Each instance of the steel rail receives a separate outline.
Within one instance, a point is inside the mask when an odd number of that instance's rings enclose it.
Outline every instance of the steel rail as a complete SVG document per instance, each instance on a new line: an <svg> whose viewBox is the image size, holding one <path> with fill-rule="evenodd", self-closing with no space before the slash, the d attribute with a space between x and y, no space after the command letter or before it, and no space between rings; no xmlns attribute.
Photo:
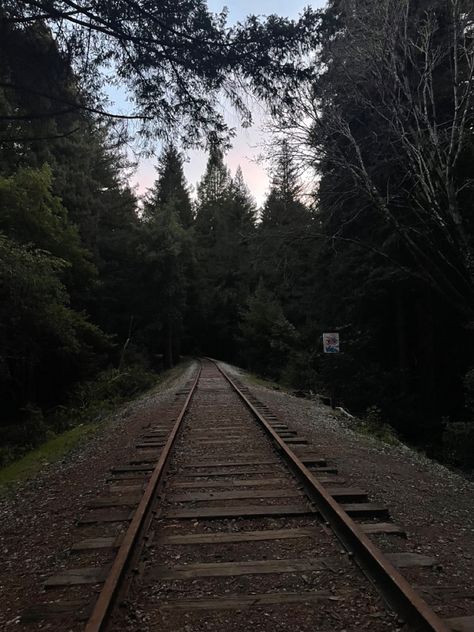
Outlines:
<svg viewBox="0 0 474 632"><path fill-rule="evenodd" d="M202 365L201 365L181 410L175 422L141 499L128 528L95 605L91 615L85 627L85 632L102 632L107 622L107 618L110 613L115 599L117 595L128 564L133 554L134 549L139 540L143 526L152 504L158 484L160 483L172 449L182 423L201 375Z"/></svg>
<svg viewBox="0 0 474 632"><path fill-rule="evenodd" d="M325 520L329 523L336 535L345 547L354 557L358 564L393 609L409 624L421 632L451 632L445 624L378 548L348 515L279 435L216 361L209 358L232 387L278 447L296 475L300 478L309 496Z"/></svg>

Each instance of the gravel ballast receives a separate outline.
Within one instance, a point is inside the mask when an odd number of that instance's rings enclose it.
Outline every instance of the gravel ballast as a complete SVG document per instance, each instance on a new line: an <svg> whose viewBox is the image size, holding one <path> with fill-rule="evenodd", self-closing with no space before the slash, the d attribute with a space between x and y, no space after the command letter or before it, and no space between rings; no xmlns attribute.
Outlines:
<svg viewBox="0 0 474 632"><path fill-rule="evenodd" d="M183 367L181 373L164 381L156 388L123 407L104 423L95 436L54 464L46 465L43 470L32 479L16 487L13 492L0 499L0 547L2 558L0 569L0 630L4 631L26 629L31 631L31 626L21 625L21 613L37 600L38 593L42 592L44 579L53 572L72 564L68 552L72 542L76 539L75 528L77 518L87 501L102 492L108 472L112 466L126 462L135 451L134 445L144 426L155 420L162 410L172 404L175 394L195 372L196 362ZM40 625L41 629L55 630L54 621Z"/></svg>
<svg viewBox="0 0 474 632"><path fill-rule="evenodd" d="M283 421L307 438L330 463L335 463L348 486L362 488L368 492L370 500L387 505L394 522L405 529L408 535L407 548L412 551L436 557L438 564L435 571L430 571L430 585L439 588L441 595L435 590L425 596L431 607L442 617L450 617L474 615L474 484L456 473L405 445L388 445L375 438L355 432L350 427L351 421L340 412L335 411L315 400L302 398L258 384L243 371L223 363L224 370L238 378ZM443 595L449 587L453 588L450 595Z"/></svg>
<svg viewBox="0 0 474 632"><path fill-rule="evenodd" d="M423 585L431 590L425 597L433 609L443 617L474 615L474 484L404 445L387 445L374 438L354 432L349 419L314 400L304 399L257 384L242 371L223 363L224 370L238 378L283 421L310 441L320 454L336 465L346 485L367 490L370 500L388 506L393 522L407 530L408 542L380 537L376 542L384 551L394 547L435 557L438 566L420 574ZM190 364L179 375L124 407L104 424L96 435L58 462L47 466L31 480L18 486L14 493L0 499L0 540L2 555L0 574L0 630L32 630L21 622L21 613L34 603L46 577L59 569L72 566L69 550L76 537L76 521L87 500L102 494L110 467L129 461L134 452L136 440L150 422L156 422L162 411L170 406L176 393L194 373L197 364ZM203 629L232 629L227 616L216 615L197 622L178 618L178 629L194 632ZM242 557L240 546L234 545L216 549L200 548L205 560L216 552L234 559ZM139 619L133 624L128 621L129 630L153 629L156 621ZM386 625L375 601L373 619L369 628ZM289 629L290 620L279 621L276 614L269 625L274 629ZM243 612L240 619L231 620L236 629L244 629L248 620ZM54 622L44 622L33 629L56 630ZM259 544L254 551L267 557L267 545ZM191 550L182 550L182 561L192 561ZM254 621L256 629L267 629L270 622ZM226 591L225 582L210 582L213 590L220 585ZM278 554L290 558L290 551L282 547ZM160 590L150 595L150 603L162 595ZM205 530L212 525L200 520L199 527ZM453 599L446 598L446 588L452 589ZM301 612L301 630L308 623ZM408 579L416 583L417 577L406 572ZM259 529L259 521L249 522L254 529ZM355 595L354 607L364 596ZM261 475L253 473L246 475L254 479ZM159 555L168 555L168 549L164 548ZM295 590L302 589L296 578ZM269 579L262 579L261 584L264 588ZM292 524L299 524L301 519L293 519Z"/></svg>
<svg viewBox="0 0 474 632"><path fill-rule="evenodd" d="M115 610L111 626L112 632L154 632L159 629L174 632L238 632L251 629L257 632L295 631L302 632L351 632L357 629L385 632L401 630L398 619L388 610L373 586L353 562L331 532L311 510L301 487L251 414L215 367L208 362L203 362L203 372L172 457L159 512L149 528L152 534L145 547L140 574L135 576L124 607ZM259 495L266 492L257 484L252 490L254 497L233 498L235 477L236 462L241 462L239 477L248 475L247 470L260 470L265 479L280 477L284 479L274 499ZM195 490L182 493L176 486L191 479L203 483L205 478L211 486L217 481L229 485L221 498L213 498L215 492L207 488L206 500L198 500ZM260 541L247 537L250 532L270 534L280 530L293 531L298 526L312 531L293 539L274 537ZM166 542L166 536L178 536L214 536L211 544ZM241 541L230 543L218 539L232 534L241 536ZM291 496L282 496L283 486L289 489ZM262 510L261 515L252 515L253 507ZM274 606L264 601L270 597L276 600ZM294 516L287 506L292 505L297 510ZM199 471L212 471L200 478ZM236 518L226 513L236 509ZM186 516L176 517L183 509ZM295 595L295 601L285 600Z"/></svg>

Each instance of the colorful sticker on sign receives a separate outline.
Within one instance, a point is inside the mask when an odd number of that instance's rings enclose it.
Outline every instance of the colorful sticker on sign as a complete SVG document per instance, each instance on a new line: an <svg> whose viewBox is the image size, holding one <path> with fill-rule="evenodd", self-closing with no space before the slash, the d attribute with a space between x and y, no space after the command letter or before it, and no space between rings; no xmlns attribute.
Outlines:
<svg viewBox="0 0 474 632"><path fill-rule="evenodd" d="M339 333L323 333L323 343L324 353L339 353L340 349L339 342Z"/></svg>

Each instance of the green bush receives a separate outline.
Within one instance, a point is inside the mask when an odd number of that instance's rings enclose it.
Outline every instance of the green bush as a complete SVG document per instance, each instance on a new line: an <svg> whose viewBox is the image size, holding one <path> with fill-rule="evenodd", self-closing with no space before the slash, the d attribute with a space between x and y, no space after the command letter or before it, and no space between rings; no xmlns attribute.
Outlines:
<svg viewBox="0 0 474 632"><path fill-rule="evenodd" d="M157 378L155 374L138 365L128 367L121 371L117 369L109 369L99 374L95 379L77 385L65 405L59 406L46 418L38 407L27 406L23 411L23 419L18 423L0 427L0 466L4 466L42 444L57 433L61 433L83 423L91 423L100 421L119 405L153 386Z"/></svg>
<svg viewBox="0 0 474 632"><path fill-rule="evenodd" d="M108 401L113 402L122 401L133 396L152 385L156 379L154 375L140 367L136 366L120 371L117 369L110 369L99 374L95 380L82 383L75 389L74 398L80 405L80 407L86 407L95 402L101 402Z"/></svg>
<svg viewBox="0 0 474 632"><path fill-rule="evenodd" d="M466 406L470 411L474 412L474 367L465 374L463 381L465 396L465 402Z"/></svg>
<svg viewBox="0 0 474 632"><path fill-rule="evenodd" d="M396 445L400 443L395 430L388 424L384 421L381 410L376 405L368 408L365 416L356 423L356 430L361 433L372 436L387 444Z"/></svg>
<svg viewBox="0 0 474 632"><path fill-rule="evenodd" d="M466 469L470 469L474 468L474 422L471 421L467 422L446 422L442 437L444 456L445 460L452 465Z"/></svg>
<svg viewBox="0 0 474 632"><path fill-rule="evenodd" d="M323 383L320 375L317 371L315 364L315 356L314 352L308 351L293 351L290 354L287 366L282 373L281 378L283 384L291 387L308 391L319 392L323 387Z"/></svg>
<svg viewBox="0 0 474 632"><path fill-rule="evenodd" d="M288 362L288 357L297 340L297 333L295 327L288 321L278 300L274 294L268 290L260 283L254 294L248 299L246 309L242 311L240 326L241 333L240 337L241 353L245 363L249 369L263 376L279 379L282 371Z"/></svg>
<svg viewBox="0 0 474 632"><path fill-rule="evenodd" d="M51 434L51 430L46 423L42 412L39 408L30 405L21 410L22 416L20 421L14 424L7 425L0 428L0 465L7 464L16 458L35 448L48 439Z"/></svg>
<svg viewBox="0 0 474 632"><path fill-rule="evenodd" d="M34 406L28 406L21 410L22 416L20 421L14 424L7 425L1 428L0 433L1 441L2 445L9 444L16 444L20 446L35 447L47 439L48 433L48 427L44 419L42 411L38 408Z"/></svg>
<svg viewBox="0 0 474 632"><path fill-rule="evenodd" d="M123 370L113 368L102 372L93 380L81 383L75 387L66 406L59 407L54 417L55 430L60 431L74 425L79 421L96 421L104 416L118 405L134 397L141 392L152 387L156 381L156 375L139 365L127 367Z"/></svg>

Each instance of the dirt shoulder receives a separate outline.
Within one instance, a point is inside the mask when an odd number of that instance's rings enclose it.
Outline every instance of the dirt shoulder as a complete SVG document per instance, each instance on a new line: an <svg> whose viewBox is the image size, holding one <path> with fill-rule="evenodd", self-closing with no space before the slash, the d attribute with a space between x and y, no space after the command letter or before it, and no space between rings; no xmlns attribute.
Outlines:
<svg viewBox="0 0 474 632"><path fill-rule="evenodd" d="M123 407L114 415L104 422L102 427L90 438L58 461L46 466L30 480L15 487L13 491L0 500L0 549L2 553L2 563L0 573L0 593L2 597L0 608L0 630L7 630L16 628L22 610L28 606L31 597L41 591L44 578L55 569L68 564L68 550L74 538L74 527L78 516L87 499L96 495L104 488L107 471L114 465L125 463L134 450L135 441L145 425L156 419L162 409L172 403L175 392L185 384L195 370L195 362L187 365L159 384L156 388Z"/></svg>
<svg viewBox="0 0 474 632"><path fill-rule="evenodd" d="M223 364L223 368L236 375L266 404L300 434L306 436L330 462L337 464L340 475L346 479L348 485L365 489L370 499L387 505L394 522L403 527L408 535L407 545L411 550L435 557L440 563L430 582L440 587L455 586L464 591L465 616L474 614L474 484L441 465L403 445L387 445L374 438L356 433L349 428L350 420L316 401L303 399L263 386L236 368ZM459 608L451 613L439 600L428 598L430 605L444 616L460 616Z"/></svg>

